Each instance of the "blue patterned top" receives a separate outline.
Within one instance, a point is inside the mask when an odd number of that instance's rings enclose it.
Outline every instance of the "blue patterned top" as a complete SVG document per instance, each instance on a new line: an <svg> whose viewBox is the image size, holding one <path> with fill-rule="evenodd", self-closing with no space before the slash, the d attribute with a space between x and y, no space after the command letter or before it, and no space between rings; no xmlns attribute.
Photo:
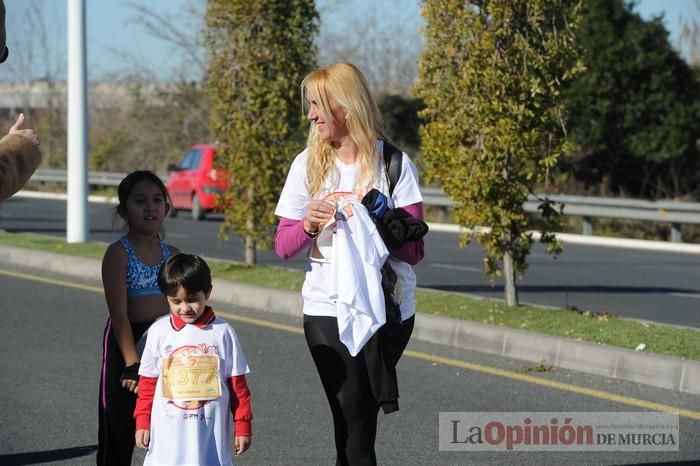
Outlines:
<svg viewBox="0 0 700 466"><path fill-rule="evenodd" d="M132 245L125 235L120 240L128 255L127 272L126 276L127 296L145 296L162 295L157 282L158 273L161 267L167 260L171 256L171 252L168 247L163 241L159 239L159 243L162 255L160 262L154 265L148 265L142 262L137 256Z"/></svg>

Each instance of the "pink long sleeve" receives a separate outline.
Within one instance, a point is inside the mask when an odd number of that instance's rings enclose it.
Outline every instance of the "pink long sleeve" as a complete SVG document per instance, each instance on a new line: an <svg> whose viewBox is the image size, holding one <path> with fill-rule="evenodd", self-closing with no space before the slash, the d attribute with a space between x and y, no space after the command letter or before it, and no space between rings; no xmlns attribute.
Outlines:
<svg viewBox="0 0 700 466"><path fill-rule="evenodd" d="M424 256L424 245L423 238L419 240L405 243L401 248L395 249L390 249L390 255L411 265L416 265ZM423 204L421 202L402 207L408 214L417 219L423 220Z"/></svg>
<svg viewBox="0 0 700 466"><path fill-rule="evenodd" d="M275 238L275 250L279 257L285 260L289 259L296 255L310 244L312 240L305 232L303 228L303 220L293 220L285 218L280 218Z"/></svg>

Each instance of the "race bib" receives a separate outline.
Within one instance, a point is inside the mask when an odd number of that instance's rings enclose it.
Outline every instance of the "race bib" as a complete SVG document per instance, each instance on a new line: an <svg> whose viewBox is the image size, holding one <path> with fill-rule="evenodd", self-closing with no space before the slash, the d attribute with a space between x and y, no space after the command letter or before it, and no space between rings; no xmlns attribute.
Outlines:
<svg viewBox="0 0 700 466"><path fill-rule="evenodd" d="M189 355L187 356L176 356L161 359L161 371L163 394L164 398L172 400L196 400L200 401L218 399L221 395L221 387L219 369L219 357L215 355Z"/></svg>

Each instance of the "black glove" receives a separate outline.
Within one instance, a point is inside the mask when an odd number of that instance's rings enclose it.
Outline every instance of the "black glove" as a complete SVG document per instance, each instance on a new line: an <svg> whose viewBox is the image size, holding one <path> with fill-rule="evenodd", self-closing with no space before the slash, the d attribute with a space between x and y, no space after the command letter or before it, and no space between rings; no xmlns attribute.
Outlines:
<svg viewBox="0 0 700 466"><path fill-rule="evenodd" d="M383 216L388 209L388 201L386 196L375 188L373 188L364 196L361 202L367 209L370 216L375 221Z"/></svg>
<svg viewBox="0 0 700 466"><path fill-rule="evenodd" d="M140 364L141 363L137 362L129 366L125 366L120 377L120 381L129 380L139 382L139 373Z"/></svg>

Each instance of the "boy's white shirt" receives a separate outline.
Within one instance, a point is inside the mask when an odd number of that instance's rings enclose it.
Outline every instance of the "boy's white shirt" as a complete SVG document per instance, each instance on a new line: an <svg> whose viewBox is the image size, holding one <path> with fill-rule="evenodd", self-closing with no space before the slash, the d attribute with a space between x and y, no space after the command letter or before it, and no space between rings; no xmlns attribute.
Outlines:
<svg viewBox="0 0 700 466"><path fill-rule="evenodd" d="M310 260L302 290L303 304L303 313L308 315L337 317L336 303L329 298L331 287L330 278L332 273L330 261ZM303 220L308 206L311 200L307 187L306 167L308 159L308 152L306 149L293 160L274 215L292 220ZM372 186L386 195L390 208L402 207L422 202L418 178L417 169L407 154L403 153L401 173L394 189L393 195L389 196L389 187L382 156L378 161L380 173L378 181ZM390 256L387 260L394 270L401 285L400 309L403 321L415 314L415 297L416 277L412 267L408 264ZM355 191L355 181L358 171L357 165L347 165L336 159L336 166L340 174L340 181L334 185L330 179L326 180L322 197L338 192L346 193ZM377 153L382 154L383 142L378 140Z"/></svg>
<svg viewBox="0 0 700 466"><path fill-rule="evenodd" d="M158 377L153 401L151 417L150 442L144 465L166 465L178 464L201 465L217 464L232 465L232 448L233 436L230 395L226 382L226 378L248 373L250 369L234 329L226 322L218 317L203 329L188 324L178 331L174 329L168 315L160 318L150 327L138 374L149 377ZM216 400L200 402L203 406L197 407L197 403L172 402L164 398L161 371L161 359L177 354L181 355L189 351L193 354L218 354L220 363L221 397Z"/></svg>

